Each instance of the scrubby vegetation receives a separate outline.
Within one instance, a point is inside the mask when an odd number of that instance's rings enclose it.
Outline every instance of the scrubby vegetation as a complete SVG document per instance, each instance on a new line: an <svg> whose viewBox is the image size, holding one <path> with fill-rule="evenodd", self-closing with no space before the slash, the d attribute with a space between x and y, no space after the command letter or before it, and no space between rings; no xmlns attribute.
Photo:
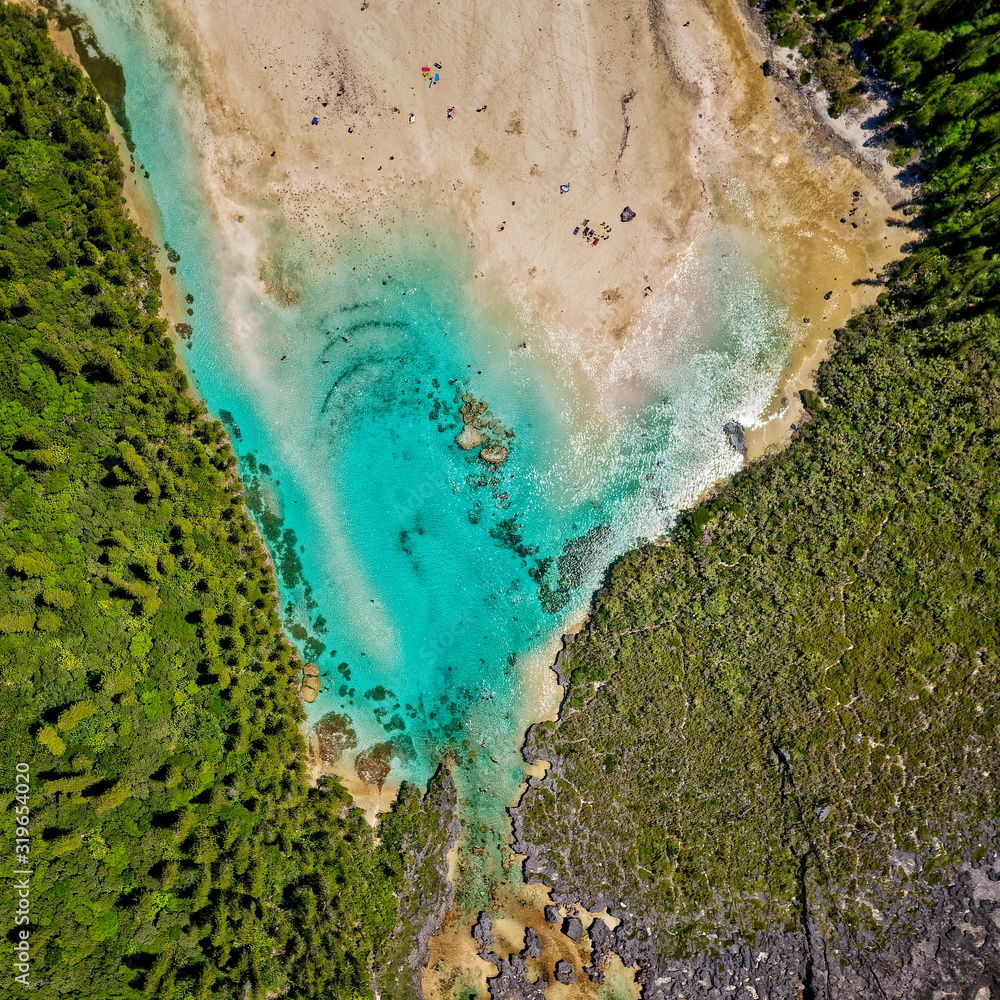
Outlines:
<svg viewBox="0 0 1000 1000"><path fill-rule="evenodd" d="M961 136L974 130L982 137L1000 138L1000 124L990 120L989 101L1000 86L1000 71L996 64L996 36L1000 26L1000 14L993 3L903 0L859 0L853 3L838 3L833 0L762 0L760 5L769 29L780 46L797 49L809 59L830 99L830 111L835 116L862 103L862 68L867 57L882 76L900 89L903 96L892 114L901 140L913 138L907 122L934 144L940 139L961 145Z"/></svg>
<svg viewBox="0 0 1000 1000"><path fill-rule="evenodd" d="M124 213L123 168L96 91L50 44L44 18L4 4L0 8L0 630L6 778L0 784L3 812L12 815L15 761L31 768L31 982L46 985L46 996L124 998L264 997L284 990L297 997L368 997L404 940L388 941L399 917L397 897L412 845L439 836L437 816L411 788L384 822L381 845L339 785L308 786L294 680L302 666L281 636L273 572L242 503L232 452L222 429L187 392L160 311L153 247ZM399 965L384 973L395 983Z"/></svg>
<svg viewBox="0 0 1000 1000"><path fill-rule="evenodd" d="M539 727L532 740L540 755L557 761L551 776L526 798L524 828L561 890L626 902L638 928L650 926L662 952L706 946L708 931L771 926L777 918L797 921L806 882L845 904L837 920L859 919L865 909L849 903L898 861L917 870L908 891L933 883L962 847L976 850L982 822L999 816L1000 694L996 624L1000 617L1000 356L998 214L1000 187L1000 87L991 69L1000 53L1000 12L988 5L921 5L899 3L824 9L822 21L866 23L925 150L929 177L917 221L927 236L894 271L878 303L839 332L836 352L819 373L817 393L807 393L808 419L791 448L756 463L682 520L669 540L628 555L613 568L587 628L563 662L572 675L564 722ZM810 22L816 6L798 2L787 11ZM918 60L914 37L934 40Z"/></svg>

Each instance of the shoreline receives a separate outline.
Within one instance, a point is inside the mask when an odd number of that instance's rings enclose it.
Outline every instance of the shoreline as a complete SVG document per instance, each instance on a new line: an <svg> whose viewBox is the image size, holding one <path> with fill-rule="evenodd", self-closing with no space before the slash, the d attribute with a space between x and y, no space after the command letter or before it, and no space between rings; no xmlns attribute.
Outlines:
<svg viewBox="0 0 1000 1000"><path fill-rule="evenodd" d="M178 361L184 368L180 346L182 342L176 331L176 324L187 320L183 287L178 276L170 273L171 264L167 259L163 243L160 212L143 169L129 150L123 133L111 110L102 98L112 138L117 147L125 173L122 192L128 214L155 247L160 278L161 306L162 316L169 324L168 335L174 343ZM81 62L70 29L60 29L52 12L35 0L18 0L32 11L43 11L47 17L49 35L59 52L72 62L89 81L89 75ZM192 381L188 391L203 404L205 403L194 390Z"/></svg>
<svg viewBox="0 0 1000 1000"><path fill-rule="evenodd" d="M621 0L605 13L560 14L534 28L538 13L525 14L542 50L558 63L557 70L537 66L508 35L514 12L494 12L471 0L466 13L498 46L485 66L464 66L467 24L450 12L417 17L406 38L341 0L318 12L304 0L293 1L280 37L265 41L252 18L254 1L239 15L243 36L207 9L163 0L192 63L199 67L206 166L221 219L228 218L220 188L267 224L282 217L333 262L345 225L384 226L398 200L455 208L476 256L477 277L506 290L540 328L563 370L596 404L627 398L647 359L634 356L643 328L656 322L681 250L698 242L725 210L703 187L706 180L722 191L734 179L756 207L755 227L770 251L784 254L776 285L800 289L813 283L800 267L825 240L854 252L849 268L872 255L867 234L837 230L835 213L847 209L824 196L833 185L843 194L872 183L844 159L831 177L829 144L803 113L791 120L758 68L765 54L742 13L716 0L708 11L691 1L650 21L628 0ZM601 247L585 247L569 235L576 215L608 221L613 231ZM425 87L415 53L422 48L451 50L436 87ZM619 95L575 63L582 46L622 83ZM485 94L478 109L460 106L453 121L432 113L460 92ZM554 105L549 93L571 80L580 96ZM361 40L377 40L384 52L377 60L359 49ZM318 40L345 37L334 58ZM617 222L626 203L638 212L635 221ZM264 262L271 253L266 234L255 255ZM315 40L292 32L311 24ZM796 234L810 230L820 234L819 244ZM570 181L570 191L560 196L556 179ZM802 315L822 314L813 300Z"/></svg>
<svg viewBox="0 0 1000 1000"><path fill-rule="evenodd" d="M912 197L898 177L899 172L890 167L887 154L879 145L866 150L858 127L837 127L844 119L832 119L827 110L825 92L814 83L801 83L797 72L810 63L795 50L782 48L773 41L759 9L736 7L736 13L756 42L761 55L785 72L771 76L772 86L792 96L793 106L782 104L783 111L792 120L801 112L805 113L826 142L843 155L879 189L892 209L897 223L903 219L895 205ZM795 425L800 425L805 411L798 394L805 389L814 389L818 367L830 356L835 338L835 330L875 300L876 292L865 294L863 286L854 286L861 289L850 295L850 307L836 311L840 318L828 332L816 327L793 345L791 361L782 372L770 403L756 423L745 428L748 448L747 461L753 461L776 449L781 451L791 443ZM904 256L903 249L889 246L868 270L876 279L886 266ZM852 113L856 118L882 108L885 102L865 94L865 105ZM899 227L898 238L889 243L903 243L904 227Z"/></svg>

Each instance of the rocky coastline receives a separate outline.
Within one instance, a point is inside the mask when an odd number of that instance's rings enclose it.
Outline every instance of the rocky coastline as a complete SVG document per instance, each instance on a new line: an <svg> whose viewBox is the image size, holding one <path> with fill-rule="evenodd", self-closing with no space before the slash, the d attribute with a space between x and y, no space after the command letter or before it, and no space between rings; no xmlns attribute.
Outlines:
<svg viewBox="0 0 1000 1000"><path fill-rule="evenodd" d="M818 890L808 909L814 910L799 927L761 931L749 939L730 928L718 927L718 947L712 952L681 958L661 954L645 933L634 916L611 905L609 912L621 921L613 931L596 919L586 931L592 955L590 965L575 971L597 985L603 982L606 963L616 954L626 966L636 968L641 1000L721 1000L729 996L759 1000L857 1000L943 1000L944 996L968 1000L996 1000L1000 984L1000 863L993 829L993 848L982 858L966 857L947 882L922 892L916 906L901 879L896 892L877 891L861 904L877 915L875 928L857 931L845 921L829 920L844 905ZM531 1000L540 995L538 985L519 978L524 956L513 955L496 963L502 974L489 982L491 1000ZM529 854L524 877L562 885L550 894L559 903L576 907L581 893L553 870L537 871L541 848L523 843L515 846Z"/></svg>
<svg viewBox="0 0 1000 1000"><path fill-rule="evenodd" d="M457 812L457 787L446 765L440 765L420 803L422 808L437 818L436 828L430 837L425 839L415 835L402 845L408 862L400 884L406 888L398 897L398 916L381 958L375 995L385 1000L409 1000L423 995L420 985L421 976L429 961L431 939L439 932L447 914L454 904L454 887L449 877L449 854L456 844L460 830ZM404 786L400 795L402 799L413 786Z"/></svg>
<svg viewBox="0 0 1000 1000"><path fill-rule="evenodd" d="M550 829L545 843L527 840L525 817L533 795L543 788L554 789L567 778L551 737L566 707L565 696L556 722L532 725L526 733L522 753L528 765L549 764L543 775L530 777L521 800L509 810L513 835L512 851L521 856L524 882L545 884L552 903L544 908L547 921L561 923L562 933L590 948L590 963L574 970L561 961L553 976L558 983L588 978L595 987L603 983L607 964L614 955L635 972L641 1000L744 1000L945 1000L998 1000L1000 996L1000 829L985 822L966 831L959 861L949 867L909 854L894 854L889 875L872 873L866 893L849 895L825 883L803 856L798 894L784 902L784 920L774 919L767 929L749 933L738 922L741 900L716 899L717 911L738 915L733 925L716 924L711 928L712 947L687 955L662 946L676 922L672 913L637 912L618 893L592 890L605 876L595 871L573 872L566 847L570 831ZM534 1000L545 995L545 980L529 981L524 960L532 955L530 932L520 953L497 955L490 934L491 914L483 912L473 929L483 959L496 964L499 974L487 981L490 1000ZM564 660L573 637L566 637L554 665L561 686L568 691ZM572 914L606 912L616 923L613 930L604 919L593 919L587 927ZM571 836L587 836L579 827Z"/></svg>

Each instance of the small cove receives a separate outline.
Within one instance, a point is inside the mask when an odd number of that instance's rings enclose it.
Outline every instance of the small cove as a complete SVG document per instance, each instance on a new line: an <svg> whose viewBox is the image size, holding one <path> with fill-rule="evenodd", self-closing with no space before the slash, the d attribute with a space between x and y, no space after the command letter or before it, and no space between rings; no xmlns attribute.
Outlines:
<svg viewBox="0 0 1000 1000"><path fill-rule="evenodd" d="M180 353L207 407L229 427L252 511L275 561L286 628L305 659L319 665L324 690L308 711L312 724L331 714L342 718L343 767L356 767L374 780L426 782L443 758L454 761L468 842L494 843L507 834L505 810L525 775L519 749L524 727L538 711L528 665L586 605L609 562L641 540L661 534L678 511L710 483L740 467L720 428L729 418L751 424L769 403L793 338L786 313L758 270L746 233L714 228L680 269L676 294L648 322L649 364L631 375L627 399L588 399L568 360L544 352L538 332L513 304L476 284L475 265L459 223L447 210L405 201L381 230L348 230L333 254L313 252L309 237L283 228L267 233L273 275L284 275L287 294L253 275L220 226L198 157L198 138L184 112L182 62L149 4L137 9L114 0L82 0L75 7L86 15L104 51L122 63L136 159L147 168L165 239L177 254L178 283L193 297L192 336ZM508 460L496 468L456 446L463 396L489 403L488 415L513 433Z"/></svg>

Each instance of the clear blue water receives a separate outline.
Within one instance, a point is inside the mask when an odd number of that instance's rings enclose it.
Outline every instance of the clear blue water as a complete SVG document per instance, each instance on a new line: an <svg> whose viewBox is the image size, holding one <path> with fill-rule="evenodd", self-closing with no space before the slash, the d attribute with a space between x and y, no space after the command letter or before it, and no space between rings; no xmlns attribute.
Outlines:
<svg viewBox="0 0 1000 1000"><path fill-rule="evenodd" d="M136 159L148 170L165 240L180 253L178 280L194 297L193 338L180 352L207 406L231 428L252 509L277 565L285 622L302 654L320 666L325 688L309 714L345 713L357 734L357 753L391 740L392 779L426 781L446 753L455 760L468 830L503 837L507 807L524 775L518 749L536 690L525 664L585 605L610 561L642 538L663 531L680 505L738 464L720 429L730 417L750 421L769 399L789 344L783 316L744 253L720 230L694 263L704 296L663 321L684 326L669 360L642 374L643 402L594 410L545 358L516 346L529 335L511 309L477 294L473 263L458 227L446 216L433 228L404 208L381 236L356 236L343 247L335 267L315 262L302 239L274 240L286 271L297 274L298 296L282 306L241 277L205 194L192 133L177 96L191 78L148 5L120 0L76 0L105 51L123 64ZM473 392L513 434L508 460L497 470L454 444L463 392Z"/></svg>

